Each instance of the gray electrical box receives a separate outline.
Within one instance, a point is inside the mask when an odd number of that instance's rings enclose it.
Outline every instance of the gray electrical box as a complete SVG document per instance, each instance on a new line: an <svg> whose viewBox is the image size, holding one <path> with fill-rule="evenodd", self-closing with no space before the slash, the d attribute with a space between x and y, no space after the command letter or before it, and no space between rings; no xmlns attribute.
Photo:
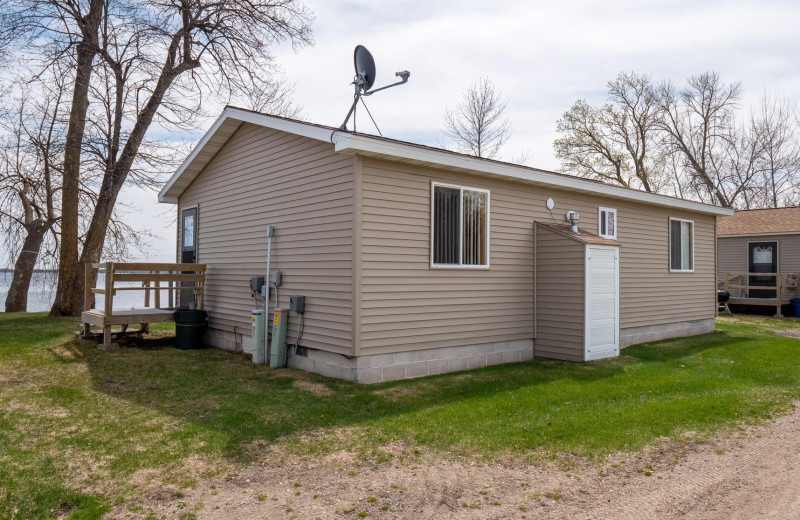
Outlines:
<svg viewBox="0 0 800 520"><path fill-rule="evenodd" d="M305 296L290 296L290 310L299 314L303 314L305 305Z"/></svg>
<svg viewBox="0 0 800 520"><path fill-rule="evenodd" d="M281 285L282 281L282 273L280 270L276 270L271 272L271 281L276 287Z"/></svg>
<svg viewBox="0 0 800 520"><path fill-rule="evenodd" d="M252 277L250 280L250 286L251 292L260 294L262 291L262 286L263 288L265 278L263 276L259 277Z"/></svg>

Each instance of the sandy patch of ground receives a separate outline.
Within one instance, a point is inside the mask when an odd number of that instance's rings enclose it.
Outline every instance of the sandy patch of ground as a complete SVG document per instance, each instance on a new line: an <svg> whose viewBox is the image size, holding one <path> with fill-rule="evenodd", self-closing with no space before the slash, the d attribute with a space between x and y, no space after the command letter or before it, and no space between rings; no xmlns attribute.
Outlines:
<svg viewBox="0 0 800 520"><path fill-rule="evenodd" d="M721 435L707 443L666 443L635 454L618 454L601 463L583 460L531 465L514 462L484 464L466 459L448 459L424 453L401 462L374 465L360 464L352 454L339 454L321 461L297 461L277 455L267 455L262 463L246 468L238 473L200 482L195 489L172 493L155 493L123 504L109 514L111 518L142 517L149 512L160 518L236 519L275 518L324 519L332 518L437 519L443 518L488 519L524 518L617 519L665 518L704 519L800 519L800 407L793 412L758 427Z"/></svg>
<svg viewBox="0 0 800 520"><path fill-rule="evenodd" d="M774 332L778 335L788 337L796 338L800 338L800 329L785 329L781 330L777 330Z"/></svg>

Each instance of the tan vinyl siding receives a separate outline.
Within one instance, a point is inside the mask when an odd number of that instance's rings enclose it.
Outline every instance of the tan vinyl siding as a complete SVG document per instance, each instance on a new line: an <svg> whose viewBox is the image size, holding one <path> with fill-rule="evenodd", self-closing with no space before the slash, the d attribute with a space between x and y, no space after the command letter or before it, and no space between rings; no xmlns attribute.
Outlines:
<svg viewBox="0 0 800 520"><path fill-rule="evenodd" d="M533 221L563 221L566 210L577 210L581 215L580 226L597 233L598 206L617 208L620 249L620 329L715 317L714 216L530 185L364 157L362 169L363 230L362 243L361 354L370 354L533 338ZM490 269L431 269L430 264L430 202L432 181L490 190ZM695 271L691 273L669 273L668 222L670 217L689 219L695 222ZM551 196L557 205L550 215L544 203Z"/></svg>
<svg viewBox="0 0 800 520"><path fill-rule="evenodd" d="M717 262L718 268L718 281L723 282L725 278L725 273L743 273L748 271L748 242L778 242L779 268L779 273L800 273L800 235L769 235L765 236L728 237L721 236L717 238L718 248ZM783 297L788 299L796 296L787 288L783 293ZM734 295L738 295L738 289L731 291Z"/></svg>
<svg viewBox="0 0 800 520"><path fill-rule="evenodd" d="M585 245L537 225L536 232L536 312L536 333L534 351L534 356L577 361L584 361L585 307Z"/></svg>
<svg viewBox="0 0 800 520"><path fill-rule="evenodd" d="M287 309L290 295L306 295L305 326L301 345L350 355L354 352L352 334L354 158L333 153L332 145L279 131L244 123L180 197L180 208L198 204L198 262L208 264L205 301L211 328L232 332L237 325L237 332L249 336L251 329L250 314L254 304L249 289L249 277L264 276L266 265L266 225L271 224L276 227L271 268L283 271L283 282L279 290L280 306ZM288 343L296 341L296 322L293 314L289 322Z"/></svg>

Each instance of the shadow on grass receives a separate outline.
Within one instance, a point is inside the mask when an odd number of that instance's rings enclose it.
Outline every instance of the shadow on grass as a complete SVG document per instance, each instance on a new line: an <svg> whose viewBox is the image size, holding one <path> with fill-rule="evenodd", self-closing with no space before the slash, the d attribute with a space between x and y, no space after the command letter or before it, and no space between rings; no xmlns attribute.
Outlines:
<svg viewBox="0 0 800 520"><path fill-rule="evenodd" d="M213 431L227 457L239 457L250 443L257 440L274 441L282 437L319 431L326 428L356 426L403 414L411 414L453 403L479 400L525 388L546 387L554 383L567 381L578 384L589 384L618 376L636 364L683 359L709 349L748 341L747 337L731 337L724 333L711 333L699 339L669 341L631 347L619 358L583 364L546 360L495 366L464 372L372 385L360 385L293 370L275 370L252 364L246 356L216 349L184 351L173 348L174 338L141 339L128 342L129 347L114 351L99 351L94 342L75 340L52 351L64 363L85 362L91 375L93 387L101 393L186 420L200 429L191 434L203 443L204 432Z"/></svg>

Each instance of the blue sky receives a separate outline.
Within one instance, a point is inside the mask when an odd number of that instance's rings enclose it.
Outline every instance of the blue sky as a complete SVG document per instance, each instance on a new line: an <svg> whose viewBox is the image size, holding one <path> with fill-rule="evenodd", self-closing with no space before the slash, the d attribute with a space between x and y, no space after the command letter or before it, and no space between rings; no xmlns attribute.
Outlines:
<svg viewBox="0 0 800 520"><path fill-rule="evenodd" d="M365 44L374 55L378 69L377 86L394 81L394 71L411 70L409 84L376 95L366 101L385 136L433 145L441 138L442 116L446 107L454 105L471 82L488 76L506 96L513 135L505 149L507 158L526 148L534 155L528 164L547 169L559 168L552 151L556 120L580 97L599 104L605 99L605 84L622 71L634 71L681 83L687 76L709 70L719 71L725 81L742 81L745 92L744 106L751 104L766 90L800 100L800 38L800 2L762 1L739 2L661 1L570 1L548 2L512 1L496 2L396 0L384 1L307 1L314 13L315 46L298 49L278 48L275 53L288 79L296 84L294 97L306 120L339 126L352 100L352 52L355 44ZM174 258L174 221L167 206L156 204L156 193L127 189L120 198L137 207L126 217L144 224L157 236L150 251L142 252L141 259L171 262ZM358 128L371 131L371 124L362 109ZM212 122L208 120L191 139L197 139Z"/></svg>

